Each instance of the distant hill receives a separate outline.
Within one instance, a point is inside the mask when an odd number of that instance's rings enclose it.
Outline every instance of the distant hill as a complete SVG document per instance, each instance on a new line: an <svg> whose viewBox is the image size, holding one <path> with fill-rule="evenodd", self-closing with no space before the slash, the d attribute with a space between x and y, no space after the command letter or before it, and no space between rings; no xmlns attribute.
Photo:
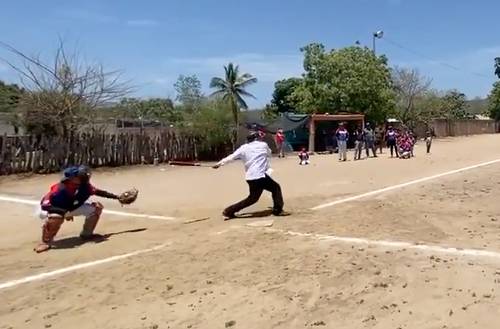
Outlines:
<svg viewBox="0 0 500 329"><path fill-rule="evenodd" d="M475 98L477 99L468 100L467 103L467 111L471 114L483 114L488 112L488 100L485 98Z"/></svg>

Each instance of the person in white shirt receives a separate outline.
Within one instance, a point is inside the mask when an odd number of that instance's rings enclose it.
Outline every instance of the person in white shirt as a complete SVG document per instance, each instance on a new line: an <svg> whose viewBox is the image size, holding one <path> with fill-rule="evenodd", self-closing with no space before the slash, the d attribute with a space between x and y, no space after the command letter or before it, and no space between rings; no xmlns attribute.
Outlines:
<svg viewBox="0 0 500 329"><path fill-rule="evenodd" d="M276 182L267 174L270 169L270 164L271 150L267 144L263 140L264 132L252 131L247 138L247 143L238 148L234 153L223 159L212 168L217 169L231 161L239 159L243 161L246 173L245 178L249 186L249 196L243 200L226 208L222 213L227 219L235 218L237 213L243 209L257 203L263 191L266 190L272 193L273 203L273 209L272 213L277 216L284 215L283 208L284 204L280 185Z"/></svg>

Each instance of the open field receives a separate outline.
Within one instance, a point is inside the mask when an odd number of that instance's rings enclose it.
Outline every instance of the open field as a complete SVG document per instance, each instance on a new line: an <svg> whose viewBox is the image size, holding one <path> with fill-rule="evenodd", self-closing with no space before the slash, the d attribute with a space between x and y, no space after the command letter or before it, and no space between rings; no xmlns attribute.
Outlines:
<svg viewBox="0 0 500 329"><path fill-rule="evenodd" d="M311 166L301 167L295 157L273 160L274 177L282 186L289 217L244 218L223 222L220 213L223 207L247 194L242 165L237 162L217 171L202 167L153 167L96 171L93 180L96 186L118 192L135 185L141 192L139 201L125 209L112 202L103 201L109 210L169 217L162 220L105 214L96 231L110 236L103 242L82 244L76 237L83 221L66 222L58 236L60 241L57 249L38 255L31 250L39 238L40 223L33 218L34 206L8 201L5 197L36 201L58 177L53 175L28 178L0 178L0 226L3 236L0 242L0 328L366 328L498 328L498 310L500 306L500 203L497 196L500 188L500 135L482 135L474 137L436 140L431 155L424 155L425 145L417 144L416 157L410 160L389 159L387 151L379 158L339 163L336 156L313 156ZM271 203L270 197L264 194L259 204L251 208L250 212L266 210ZM247 225L273 219L273 227L252 227ZM386 188L361 198L348 198ZM186 220L206 218L211 219L185 224Z"/></svg>

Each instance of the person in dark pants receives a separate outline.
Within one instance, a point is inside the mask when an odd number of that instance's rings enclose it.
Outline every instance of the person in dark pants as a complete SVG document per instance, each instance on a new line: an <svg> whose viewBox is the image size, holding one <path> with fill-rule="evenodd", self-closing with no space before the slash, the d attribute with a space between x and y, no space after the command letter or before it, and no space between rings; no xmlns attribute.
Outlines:
<svg viewBox="0 0 500 329"><path fill-rule="evenodd" d="M395 149L396 157L399 157L397 142L398 135L397 134L394 130L392 126L391 125L388 129L386 136L387 145L390 149L391 159L394 155L394 151Z"/></svg>
<svg viewBox="0 0 500 329"><path fill-rule="evenodd" d="M376 149L378 149L380 154L384 153L383 152L384 143L384 139L385 133L384 135L384 130L383 126L377 126L375 130L375 145Z"/></svg>
<svg viewBox="0 0 500 329"><path fill-rule="evenodd" d="M243 209L248 207L258 202L264 190L271 192L273 200L273 215L278 216L284 216L288 214L283 211L284 202L280 185L271 178L268 174L270 167L270 163L271 151L268 145L263 141L264 133L255 131L250 133L247 139L247 143L238 148L235 152L213 166L215 170L231 161L239 159L244 162L246 174L246 180L249 187L249 196L243 200L228 207L223 212L223 216L227 219L235 218L237 213Z"/></svg>
<svg viewBox="0 0 500 329"><path fill-rule="evenodd" d="M364 130L363 129L365 142L365 147L367 158L369 157L370 150L372 150L374 158L375 157L377 157L375 146L375 138L373 129L371 127L370 123L366 123L366 126Z"/></svg>
<svg viewBox="0 0 500 329"><path fill-rule="evenodd" d="M354 132L355 144L355 149L354 160L360 160L363 148L364 140L364 134L363 130L361 126L358 126L357 130Z"/></svg>

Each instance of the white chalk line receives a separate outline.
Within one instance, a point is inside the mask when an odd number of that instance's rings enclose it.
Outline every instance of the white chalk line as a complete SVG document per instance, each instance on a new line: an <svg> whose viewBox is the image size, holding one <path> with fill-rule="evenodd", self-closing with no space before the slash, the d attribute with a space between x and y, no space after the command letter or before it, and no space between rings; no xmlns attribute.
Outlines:
<svg viewBox="0 0 500 329"><path fill-rule="evenodd" d="M445 247L394 241L375 240L347 237L341 237L329 235L305 233L266 228L266 231L277 232L293 236L313 237L319 240L333 241L354 244L370 245L389 248L401 248L440 253L466 256L481 257L487 257L500 259L500 253L490 251L474 249L462 249L451 247ZM121 255L114 256L99 260L75 265L48 272L38 274L15 280L8 281L0 284L0 290L6 289L26 283L37 281L85 268L91 267L158 250L164 248L167 244L163 244L158 246ZM381 193L423 182L477 168L500 162L500 159L490 161L462 168L396 185L331 202L311 208L313 210L317 210ZM121 216L146 218L170 220L176 220L172 217L140 214L108 210L104 210L105 213ZM0 195L0 201L32 205L36 205L40 202L30 200Z"/></svg>
<svg viewBox="0 0 500 329"><path fill-rule="evenodd" d="M486 166L500 162L500 158L492 161L485 162L470 166L434 175L391 186L360 194L342 199L337 200L319 205L310 209L312 210L318 210L344 203L375 195L416 184L455 174L474 169L481 167Z"/></svg>
<svg viewBox="0 0 500 329"><path fill-rule="evenodd" d="M170 221L176 220L176 218L167 216L144 214L135 213L118 211L112 210L104 209L103 213L117 216L128 217L140 218L151 219L165 220ZM20 198L3 195L0 195L0 201L14 203L24 204L29 205L33 205L35 206L41 203L38 201L31 200Z"/></svg>
<svg viewBox="0 0 500 329"><path fill-rule="evenodd" d="M416 250L426 252L431 252L443 254L447 254L477 258L480 257L494 258L500 260L500 252L476 249L464 249L460 248L421 244L399 241L375 240L366 239L362 238L344 237L330 235L309 233L304 233L291 231L287 231L273 228L266 228L265 230L270 232L281 233L287 235L313 238L318 240L338 242L348 244L352 244L372 246L381 247L391 249L398 249L400 248L410 250Z"/></svg>
<svg viewBox="0 0 500 329"><path fill-rule="evenodd" d="M0 290L14 287L23 284L38 281L72 272L83 269L116 261L139 255L156 251L161 249L165 247L171 243L165 243L151 248L139 250L132 252L120 255L110 257L102 259L79 264L74 265L47 272L37 274L29 276L22 278L0 283Z"/></svg>

